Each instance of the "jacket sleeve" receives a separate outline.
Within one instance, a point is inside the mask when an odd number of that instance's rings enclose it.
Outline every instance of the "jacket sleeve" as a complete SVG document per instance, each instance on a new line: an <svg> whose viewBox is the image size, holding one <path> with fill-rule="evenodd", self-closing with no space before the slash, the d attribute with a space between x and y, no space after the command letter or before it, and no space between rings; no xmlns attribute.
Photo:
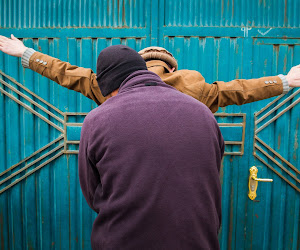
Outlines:
<svg viewBox="0 0 300 250"><path fill-rule="evenodd" d="M91 69L74 66L67 62L64 62L60 60L42 53L34 51L28 60L28 67L34 71L54 81L62 86L80 93L96 102L99 105L105 101L105 99L101 93L97 82L95 73ZM26 53L31 52L26 50L22 59L22 65L26 68Z"/></svg>
<svg viewBox="0 0 300 250"><path fill-rule="evenodd" d="M247 80L243 79L234 80L229 82L217 81L212 84L206 83L204 78L198 71L190 70L179 70L172 73L167 73L166 64L158 60L147 62L148 69L153 72L159 75L164 82L172 86L183 93L193 97L206 105L212 112L216 112L220 107L224 107L230 105L240 105L265 99L282 94L284 89L282 77L278 76L265 77ZM285 93L289 90L287 81L286 84L286 89Z"/></svg>
<svg viewBox="0 0 300 250"><path fill-rule="evenodd" d="M98 209L94 207L93 202L94 204L94 198L97 188L101 188L101 183L100 176L95 165L89 156L90 149L89 148L89 140L90 136L89 121L83 123L81 134L79 149L78 162L78 167L79 179L82 192L89 206L97 213L99 213Z"/></svg>
<svg viewBox="0 0 300 250"><path fill-rule="evenodd" d="M217 111L219 107L224 107L230 105L241 105L273 97L279 95L283 93L283 86L281 78L277 76L271 76L269 77L264 77L256 79L247 80L241 79L228 82L218 81L214 82L213 84L203 83L203 88L202 92L198 99L208 106L213 112Z"/></svg>

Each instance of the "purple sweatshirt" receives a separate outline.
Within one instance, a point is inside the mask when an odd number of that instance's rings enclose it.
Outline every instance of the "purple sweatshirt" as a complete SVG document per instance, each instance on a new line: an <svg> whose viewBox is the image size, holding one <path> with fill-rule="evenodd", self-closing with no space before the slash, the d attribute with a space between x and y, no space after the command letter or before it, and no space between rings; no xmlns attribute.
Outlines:
<svg viewBox="0 0 300 250"><path fill-rule="evenodd" d="M219 249L218 235L221 219L221 187L219 179L219 173L224 147L224 142L217 123L214 116L208 108L197 100L178 91L165 83L155 74L145 70L140 70L130 75L122 84L117 95L89 113L85 120L82 128L79 155L79 175L82 191L90 207L99 214L93 224L91 240L93 249L153 249L157 250L196 249Z"/></svg>

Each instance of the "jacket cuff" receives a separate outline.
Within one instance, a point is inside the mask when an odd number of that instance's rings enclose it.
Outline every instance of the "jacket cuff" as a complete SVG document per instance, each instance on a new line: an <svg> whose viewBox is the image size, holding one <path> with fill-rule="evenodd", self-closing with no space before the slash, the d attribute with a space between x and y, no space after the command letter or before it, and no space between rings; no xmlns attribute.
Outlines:
<svg viewBox="0 0 300 250"><path fill-rule="evenodd" d="M286 78L283 74L279 74L278 76L278 78L279 76L282 81L283 87L283 94L284 94L288 93L290 89L289 86L288 82Z"/></svg>
<svg viewBox="0 0 300 250"><path fill-rule="evenodd" d="M24 68L29 68L29 60L32 55L33 54L37 51L33 50L35 49L29 48L23 53L21 60L21 63Z"/></svg>

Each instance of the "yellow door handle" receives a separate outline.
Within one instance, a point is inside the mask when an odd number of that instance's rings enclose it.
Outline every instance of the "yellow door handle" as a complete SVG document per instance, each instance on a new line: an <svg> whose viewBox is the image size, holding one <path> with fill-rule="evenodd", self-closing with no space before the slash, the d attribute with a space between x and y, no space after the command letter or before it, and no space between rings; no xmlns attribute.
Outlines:
<svg viewBox="0 0 300 250"><path fill-rule="evenodd" d="M257 178L257 175L258 169L254 166L250 168L249 183L248 182L249 190L248 197L252 200L254 200L255 199L257 195L256 194L257 187L258 185L258 181L265 182L273 182L273 179L265 179Z"/></svg>

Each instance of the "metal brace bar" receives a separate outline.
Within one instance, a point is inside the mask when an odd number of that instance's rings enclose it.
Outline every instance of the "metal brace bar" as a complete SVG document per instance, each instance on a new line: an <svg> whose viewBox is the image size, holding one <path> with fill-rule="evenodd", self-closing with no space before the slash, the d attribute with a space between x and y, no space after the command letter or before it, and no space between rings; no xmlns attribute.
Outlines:
<svg viewBox="0 0 300 250"><path fill-rule="evenodd" d="M292 187L297 191L300 192L300 188L299 188L295 185L292 183L287 179L283 176L270 165L264 161L264 160L254 153L254 156L264 164L268 167L276 174L285 181Z"/></svg>
<svg viewBox="0 0 300 250"><path fill-rule="evenodd" d="M77 154L80 152L77 150L68 150L64 153L69 154Z"/></svg>
<svg viewBox="0 0 300 250"><path fill-rule="evenodd" d="M244 142L236 141L225 141L225 143L224 141L225 145L242 145L243 143Z"/></svg>
<svg viewBox="0 0 300 250"><path fill-rule="evenodd" d="M34 101L30 98L19 91L13 87L11 85L0 79L0 82L9 88L16 93L21 96L32 104L36 106L40 109L44 111L46 113L51 116L58 121L62 123L63 123L63 120L61 119L51 112L43 107L41 105Z"/></svg>
<svg viewBox="0 0 300 250"><path fill-rule="evenodd" d="M60 151L59 153L52 157L48 160L42 164L35 168L18 179L4 188L0 190L0 194L1 194L10 188L15 185L22 180L32 174L46 165L55 159L59 157L64 154L64 151Z"/></svg>
<svg viewBox="0 0 300 250"><path fill-rule="evenodd" d="M34 93L20 83L18 82L13 78L6 74L2 71L0 69L0 74L4 76L6 78L7 78L18 86L23 89L30 94L45 104L50 107L54 110L62 115L64 115L64 113L51 104L46 101L45 100Z"/></svg>
<svg viewBox="0 0 300 250"><path fill-rule="evenodd" d="M84 124L82 123L66 123L66 126L76 126L80 127Z"/></svg>
<svg viewBox="0 0 300 250"><path fill-rule="evenodd" d="M5 180L0 181L0 185L1 185L15 176L27 169L36 163L42 160L48 156L49 155L58 150L64 146L65 145L61 144L45 154L41 156L32 162L25 166L19 170L13 173L4 179Z"/></svg>
<svg viewBox="0 0 300 250"><path fill-rule="evenodd" d="M26 161L27 161L31 158L37 154L41 152L55 143L63 139L63 136L61 136L59 137L48 144L44 146L38 150L33 153L29 156L25 158L18 163L14 165L0 173L0 177L13 169Z"/></svg>
<svg viewBox="0 0 300 250"><path fill-rule="evenodd" d="M79 144L81 142L79 141L66 141L66 144Z"/></svg>
<svg viewBox="0 0 300 250"><path fill-rule="evenodd" d="M297 99L297 100L283 110L267 122L256 130L255 133L256 134L266 127L274 121L279 118L279 117L290 109L292 108L300 102L300 98Z"/></svg>
<svg viewBox="0 0 300 250"><path fill-rule="evenodd" d="M70 116L85 116L89 113L87 112L64 112L65 115Z"/></svg>
<svg viewBox="0 0 300 250"><path fill-rule="evenodd" d="M255 148L259 150L261 152L267 157L271 160L277 165L285 172L295 180L296 182L300 183L300 180L292 174L283 166L272 157L260 147L255 144Z"/></svg>
<svg viewBox="0 0 300 250"><path fill-rule="evenodd" d="M243 127L243 123L218 123L219 127Z"/></svg>
<svg viewBox="0 0 300 250"><path fill-rule="evenodd" d="M218 123L218 126L223 127L242 127L243 129L242 137L242 141L225 141L225 145L241 145L241 151L239 152L224 152L224 155L240 155L240 156L244 154L244 149L245 133L246 115L247 114L227 113L215 113L214 116L221 117L230 117L228 116L237 117L242 117L243 121L242 123Z"/></svg>
<svg viewBox="0 0 300 250"><path fill-rule="evenodd" d="M284 96L286 95L284 94L282 94L279 96L271 102L269 103L262 109L258 112L256 113L255 114L256 118L258 116L272 105Z"/></svg>
<svg viewBox="0 0 300 250"><path fill-rule="evenodd" d="M294 97L299 93L300 93L300 89L298 90L283 101L268 112L263 116L256 121L256 125L257 124L263 120L272 113L278 109L282 106L288 101Z"/></svg>
<svg viewBox="0 0 300 250"><path fill-rule="evenodd" d="M224 155L233 155L233 156L237 155L241 156L242 155L241 152L224 152Z"/></svg>
<svg viewBox="0 0 300 250"><path fill-rule="evenodd" d="M264 146L267 148L281 160L285 162L288 166L298 174L300 174L300 171L294 166L284 158L278 153L270 147L257 136L255 136L255 139L259 142Z"/></svg>
<svg viewBox="0 0 300 250"><path fill-rule="evenodd" d="M245 117L245 114L243 113L214 113L214 116L219 116L223 117L232 116L236 117L240 116L241 117Z"/></svg>
<svg viewBox="0 0 300 250"><path fill-rule="evenodd" d="M63 129L62 129L52 122L47 119L43 116L41 115L30 107L19 100L10 94L6 91L0 88L0 92L1 92L6 95L13 100L22 106L29 111L37 116L41 119L48 123L50 125L55 128L62 133L64 132Z"/></svg>

